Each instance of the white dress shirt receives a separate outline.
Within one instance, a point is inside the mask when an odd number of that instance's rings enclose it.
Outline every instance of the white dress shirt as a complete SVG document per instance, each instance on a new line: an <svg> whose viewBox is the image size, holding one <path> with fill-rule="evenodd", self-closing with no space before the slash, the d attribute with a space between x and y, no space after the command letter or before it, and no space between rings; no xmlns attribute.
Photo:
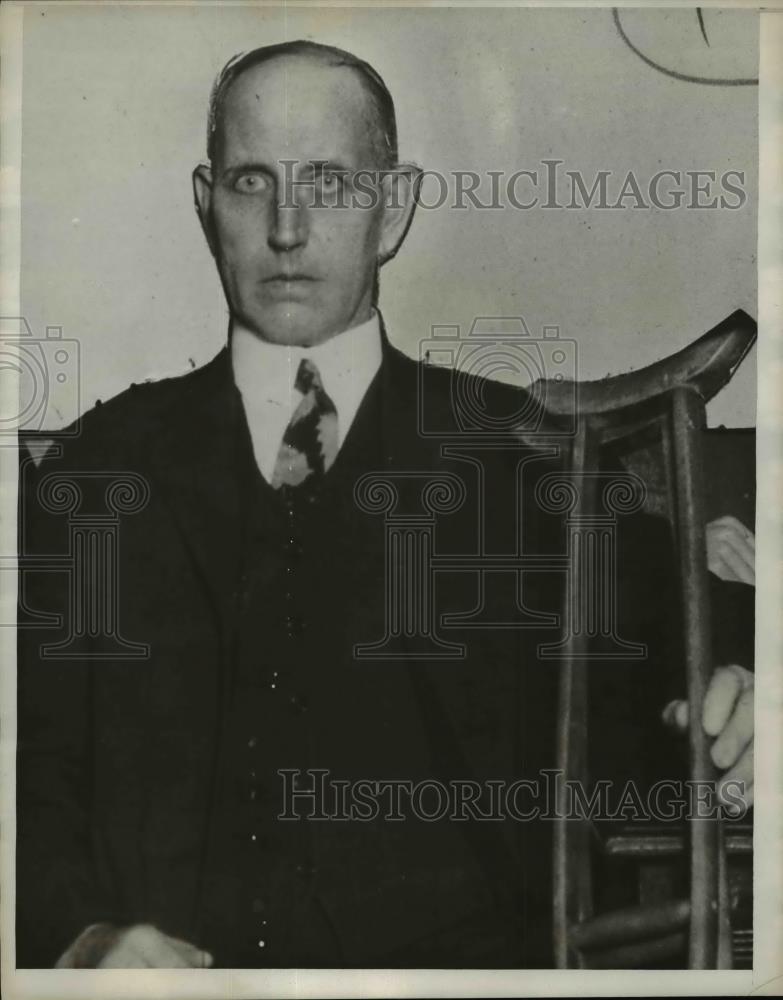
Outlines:
<svg viewBox="0 0 783 1000"><path fill-rule="evenodd" d="M231 359L235 382L241 394L258 468L267 481L271 482L283 434L302 397L293 385L302 358L310 359L319 371L324 389L336 407L338 426L338 448L341 447L363 398L381 364L382 346L378 314L374 311L369 321L345 331L316 346L306 347L270 344L238 323L232 323L230 345Z"/></svg>

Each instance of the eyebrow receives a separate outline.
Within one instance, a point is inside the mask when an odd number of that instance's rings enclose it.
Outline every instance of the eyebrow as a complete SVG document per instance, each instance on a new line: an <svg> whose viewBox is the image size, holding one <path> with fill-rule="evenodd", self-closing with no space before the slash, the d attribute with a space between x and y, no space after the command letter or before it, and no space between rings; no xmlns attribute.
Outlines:
<svg viewBox="0 0 783 1000"><path fill-rule="evenodd" d="M350 173L351 168L337 161L325 160L313 160L308 162L319 172L328 171L333 171L336 173Z"/></svg>

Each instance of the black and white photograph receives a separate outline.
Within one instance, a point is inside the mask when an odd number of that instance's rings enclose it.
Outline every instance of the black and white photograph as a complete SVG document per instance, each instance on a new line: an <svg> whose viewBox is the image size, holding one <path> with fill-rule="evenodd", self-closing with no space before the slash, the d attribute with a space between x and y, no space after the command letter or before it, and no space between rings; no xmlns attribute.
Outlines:
<svg viewBox="0 0 783 1000"><path fill-rule="evenodd" d="M773 51L783 15L751 5L537 6L8 2L2 11L3 273L0 343L3 937L3 986L11 997L443 996L779 994L781 866L780 417L780 130L783 78Z"/></svg>

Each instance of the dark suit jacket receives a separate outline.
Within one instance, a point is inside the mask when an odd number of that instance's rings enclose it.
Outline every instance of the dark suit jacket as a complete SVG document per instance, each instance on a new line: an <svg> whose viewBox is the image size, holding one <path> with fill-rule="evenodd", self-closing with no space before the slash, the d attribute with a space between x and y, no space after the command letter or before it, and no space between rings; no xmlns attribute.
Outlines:
<svg viewBox="0 0 783 1000"><path fill-rule="evenodd" d="M253 454L226 350L206 366L179 378L135 386L85 416L80 435L64 445L64 455L30 472L21 544L28 555L67 552L67 518L43 512L34 490L52 472L72 474L86 491L103 486L102 473L134 473L150 488L147 505L120 521L118 622L125 640L149 645L146 659L91 658L89 637L82 657L42 659L39 648L65 634L51 627L20 629L17 944L19 966L49 967L82 929L95 922L151 922L182 938L200 938L202 890L213 862L225 699L243 558L243 489ZM350 707L325 678L316 685L315 730L345 732L344 743L330 742L335 758L408 773L506 778L554 765L555 668L535 660L536 630L478 629L466 634L472 651L463 663L387 664L358 681ZM352 964L378 964L397 949L400 965L433 964L409 948L420 909L423 940L442 917L423 874L439 864L438 842L412 830L398 851L361 828L330 825L322 834L321 853L327 860L320 891ZM419 366L385 342L382 368L343 446L360 474L365 445L380 462L379 472L459 473L470 486L478 471L461 457L442 453L440 438L421 434L420 418L457 435L450 372ZM466 831L464 849L480 869L500 912L516 915L523 946L506 964L549 964L549 840L544 825L494 829L485 824ZM605 733L601 712L628 720L607 742L609 760L646 760L658 710L673 690L653 658L642 671L595 671L603 692L595 697L598 733ZM675 591L661 552L666 532L648 526L629 534L620 593L626 594L635 637L648 639L660 631L666 604L652 595ZM517 468L499 451L490 453L484 472L493 489L484 518L490 551L514 544ZM346 606L339 574L324 614L343 618L362 642L383 598L382 573ZM68 573L50 571L25 575L21 600L32 610L68 614ZM525 551L563 546L562 525L526 505ZM477 509L469 500L456 520L444 519L436 537L441 550L465 551L467 526L476 523ZM478 592L479 578L456 575L442 590L440 610L466 610ZM542 611L558 609L560 577L544 575L525 591L525 601ZM519 407L520 390L489 382L479 387L490 410L507 414ZM384 727L413 704L421 733L397 747ZM398 886L408 872L413 888L396 909L376 886ZM501 616L515 611L506 585L483 597ZM344 553L343 574L361 565L362 552ZM456 846L444 866L467 866ZM387 715L369 713L369 704L384 704ZM363 531L346 522L345 539ZM539 464L540 473L557 467L557 460ZM551 624L542 634L551 642L557 633Z"/></svg>

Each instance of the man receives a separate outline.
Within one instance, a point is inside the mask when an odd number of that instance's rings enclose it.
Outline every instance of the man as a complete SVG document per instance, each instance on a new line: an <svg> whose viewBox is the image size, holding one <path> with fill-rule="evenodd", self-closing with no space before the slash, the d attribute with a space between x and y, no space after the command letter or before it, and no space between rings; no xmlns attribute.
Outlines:
<svg viewBox="0 0 783 1000"><path fill-rule="evenodd" d="M374 510L368 472L394 483L399 514L420 514L421 484L436 479L457 491L492 484L492 511L480 524L488 552L510 552L520 489L530 515L523 527L528 550L554 551L560 523L533 508L533 483L552 463L538 462L536 476L521 485L503 447L486 450L481 461L443 452L419 427L421 403L445 435L458 433L449 372L418 366L391 346L375 307L379 268L397 252L414 215L418 170L398 162L393 102L377 72L348 53L305 41L258 49L226 66L212 93L207 164L192 175L198 213L231 310L229 348L204 368L180 379L135 387L84 417L82 432L57 463L42 463L36 497L44 495L51 469L77 477L133 471L149 486L149 503L122 524L117 618L124 637L150 646L147 660L101 658L89 645L81 659L47 659L39 649L54 637L43 629L23 633L20 662L18 964L70 967L530 966L551 964L547 824L428 823L368 814L363 820L282 820L281 773L321 769L348 781L449 778L509 781L553 765L556 670L535 658L539 630L457 629L435 659L403 635L399 647L388 646L386 587L390 566L383 520ZM733 668L716 675L704 722L716 741L715 759L734 776L748 776L746 672ZM478 608L490 623L518 611L500 580L455 573L438 582L433 616ZM649 560L649 575L630 574L621 589L632 627L644 636L659 627L654 533L628 543L624 566ZM442 503L436 527L439 551L463 553L476 533L476 506ZM636 669L627 694L651 725L668 699L654 660ZM25 529L37 552L63 552L62 518L44 516L33 502ZM28 588L31 607L64 613L67 599L59 573L45 573ZM515 413L523 393L510 387L467 379L491 414ZM541 618L558 598L545 578L525 592L526 611ZM289 788L297 801L313 801L302 782ZM642 746L636 720L622 738ZM381 651L372 658L356 657L361 645ZM683 722L684 708L674 703L668 713ZM615 668L604 679L611 687L623 673Z"/></svg>

